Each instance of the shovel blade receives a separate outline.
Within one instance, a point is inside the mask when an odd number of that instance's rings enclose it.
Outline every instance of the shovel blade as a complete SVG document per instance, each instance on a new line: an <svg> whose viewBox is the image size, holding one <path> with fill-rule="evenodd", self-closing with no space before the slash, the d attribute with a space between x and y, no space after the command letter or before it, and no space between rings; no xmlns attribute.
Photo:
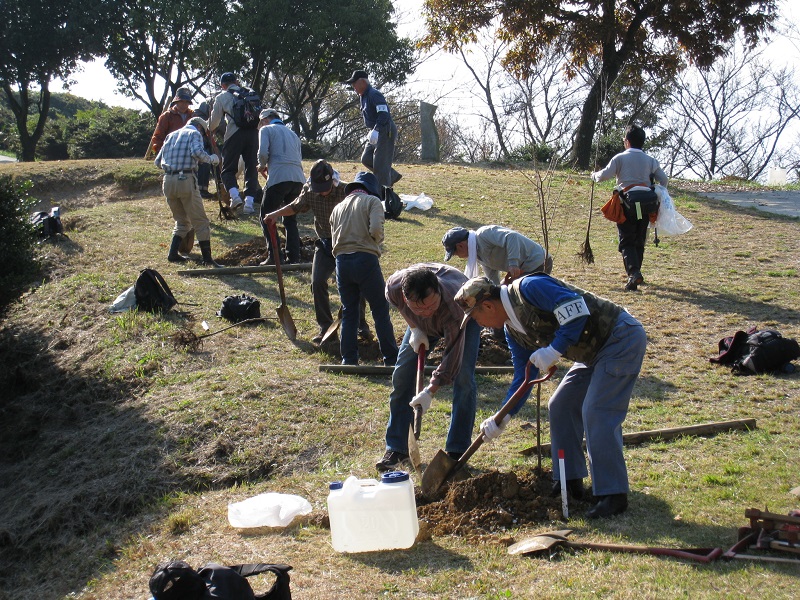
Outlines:
<svg viewBox="0 0 800 600"><path fill-rule="evenodd" d="M278 318L286 334L290 341L295 341L297 336L297 329L286 305L279 305L276 310Z"/></svg>
<svg viewBox="0 0 800 600"><path fill-rule="evenodd" d="M521 541L514 544L508 548L508 553L514 555L523 555L539 553L550 550L553 546L567 541L567 537L573 530L560 530L538 535Z"/></svg>
<svg viewBox="0 0 800 600"><path fill-rule="evenodd" d="M424 496L429 499L437 499L442 487L449 477L458 462L453 459L440 449L428 465L423 474L422 481L422 491Z"/></svg>
<svg viewBox="0 0 800 600"><path fill-rule="evenodd" d="M324 334L321 341L321 344L325 344L330 339L337 333L341 325L342 319L342 308L340 307L336 318L329 327Z"/></svg>

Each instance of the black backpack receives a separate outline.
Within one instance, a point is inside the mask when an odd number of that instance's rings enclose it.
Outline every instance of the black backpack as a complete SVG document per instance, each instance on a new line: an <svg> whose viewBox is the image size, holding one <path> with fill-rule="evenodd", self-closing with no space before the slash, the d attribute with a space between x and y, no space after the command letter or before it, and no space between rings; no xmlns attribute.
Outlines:
<svg viewBox="0 0 800 600"><path fill-rule="evenodd" d="M231 117L238 128L243 129L255 129L259 122L259 115L262 108L260 96L255 91L241 87L237 90L227 89L233 95L234 99L233 105L231 111Z"/></svg>
<svg viewBox="0 0 800 600"><path fill-rule="evenodd" d="M385 214L385 218L398 219L404 208L402 201L397 193L390 187L383 187L383 199Z"/></svg>
<svg viewBox="0 0 800 600"><path fill-rule="evenodd" d="M248 564L225 566L214 563L208 563L196 571L183 561L172 561L158 565L149 582L150 591L156 600L205 600L209 599L228 600L291 600L290 577L288 573L293 567L283 564ZM276 580L267 592L256 594L246 578L269 571L276 575Z"/></svg>
<svg viewBox="0 0 800 600"><path fill-rule="evenodd" d="M34 226L39 237L47 239L57 235L64 235L64 231L60 216L60 211L59 207L54 207L48 212L44 211L33 213L30 217L31 224Z"/></svg>
<svg viewBox="0 0 800 600"><path fill-rule="evenodd" d="M259 300L253 298L243 294L238 296L227 296L223 301L221 309L217 313L217 315L230 321L236 323L244 320L257 318L261 317Z"/></svg>
<svg viewBox="0 0 800 600"><path fill-rule="evenodd" d="M138 308L150 312L165 311L169 310L178 303L166 282L160 274L154 269L146 268L141 271L134 285L134 292Z"/></svg>
<svg viewBox="0 0 800 600"><path fill-rule="evenodd" d="M774 372L783 370L789 372L793 371L793 365L788 365L791 361L800 357L800 344L795 340L783 337L778 331L772 330L759 331L754 327L746 332L740 331L719 341L719 356L710 358L710 362L729 365L735 374L748 374Z"/></svg>

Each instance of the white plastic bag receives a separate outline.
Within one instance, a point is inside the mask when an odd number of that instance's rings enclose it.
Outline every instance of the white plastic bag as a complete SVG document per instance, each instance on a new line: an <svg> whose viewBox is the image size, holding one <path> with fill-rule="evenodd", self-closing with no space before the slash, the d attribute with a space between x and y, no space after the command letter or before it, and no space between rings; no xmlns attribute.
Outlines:
<svg viewBox="0 0 800 600"><path fill-rule="evenodd" d="M433 205L433 199L428 196L423 192L416 196L408 194L400 194L400 198L406 207L403 209L407 211L413 208L418 208L424 211L429 210Z"/></svg>
<svg viewBox="0 0 800 600"><path fill-rule="evenodd" d="M660 204L658 214L655 225L659 233L666 235L679 235L687 232L694 226L676 210L673 202L665 187L658 184L655 184L655 191L659 198Z"/></svg>
<svg viewBox="0 0 800 600"><path fill-rule="evenodd" d="M112 304L109 309L109 313L117 313L132 310L137 304L133 285L119 295Z"/></svg>
<svg viewBox="0 0 800 600"><path fill-rule="evenodd" d="M305 499L296 495L269 492L252 497L240 502L228 504L228 518L231 525L237 528L268 527L286 527L299 515L304 515L312 512L312 505Z"/></svg>

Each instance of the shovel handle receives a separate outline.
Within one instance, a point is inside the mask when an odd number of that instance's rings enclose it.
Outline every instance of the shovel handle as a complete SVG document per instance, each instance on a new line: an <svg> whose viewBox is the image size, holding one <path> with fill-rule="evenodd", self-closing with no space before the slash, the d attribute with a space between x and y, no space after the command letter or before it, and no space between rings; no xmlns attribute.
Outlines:
<svg viewBox="0 0 800 600"><path fill-rule="evenodd" d="M422 390L424 386L425 365L426 355L426 346L421 343L418 353L416 381L416 393L419 394ZM413 428L413 432L415 439L419 439L421 431L422 416L423 416L422 410L420 406L414 406Z"/></svg>
<svg viewBox="0 0 800 600"><path fill-rule="evenodd" d="M519 402L528 390L535 384L539 384L551 378L556 370L556 366L551 366L547 374L544 376L534 380L530 380L530 371L532 366L529 361L526 366L525 379L510 398L494 416L495 423L499 425L505 417ZM449 477L461 468L485 441L485 437L482 431L459 459L448 476Z"/></svg>
<svg viewBox="0 0 800 600"><path fill-rule="evenodd" d="M269 221L267 227L272 244L273 250L273 256L275 263L281 302L282 307L286 305L284 286L280 261L280 250L277 241L277 227L274 221Z"/></svg>

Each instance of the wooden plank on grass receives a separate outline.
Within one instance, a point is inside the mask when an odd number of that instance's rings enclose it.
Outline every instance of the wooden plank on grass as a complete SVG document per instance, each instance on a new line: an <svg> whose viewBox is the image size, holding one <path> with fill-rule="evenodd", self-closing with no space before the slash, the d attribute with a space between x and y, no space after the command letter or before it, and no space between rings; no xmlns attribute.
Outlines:
<svg viewBox="0 0 800 600"><path fill-rule="evenodd" d="M247 266L197 269L178 270L178 275L199 276L201 275L214 276L235 275L244 274L267 273L276 272L276 265L259 265L255 266ZM281 265L282 271L300 271L311 270L313 263L298 263L292 264Z"/></svg>
<svg viewBox="0 0 800 600"><path fill-rule="evenodd" d="M623 435L623 443L627 445L634 445L649 441L660 440L667 440L686 435L698 436L703 435L710 435L735 430L751 430L756 429L756 418L736 420L662 429L628 433ZM533 446L520 451L525 456L537 453L537 447ZM551 444L542 444L542 454L549 455L551 451Z"/></svg>
<svg viewBox="0 0 800 600"><path fill-rule="evenodd" d="M332 372L345 374L364 375L392 375L394 368L393 366L372 365L349 365L323 364L319 366L319 372ZM513 373L513 366L475 366L475 373L485 375ZM435 367L426 365L425 370L426 374L430 374L434 371Z"/></svg>

